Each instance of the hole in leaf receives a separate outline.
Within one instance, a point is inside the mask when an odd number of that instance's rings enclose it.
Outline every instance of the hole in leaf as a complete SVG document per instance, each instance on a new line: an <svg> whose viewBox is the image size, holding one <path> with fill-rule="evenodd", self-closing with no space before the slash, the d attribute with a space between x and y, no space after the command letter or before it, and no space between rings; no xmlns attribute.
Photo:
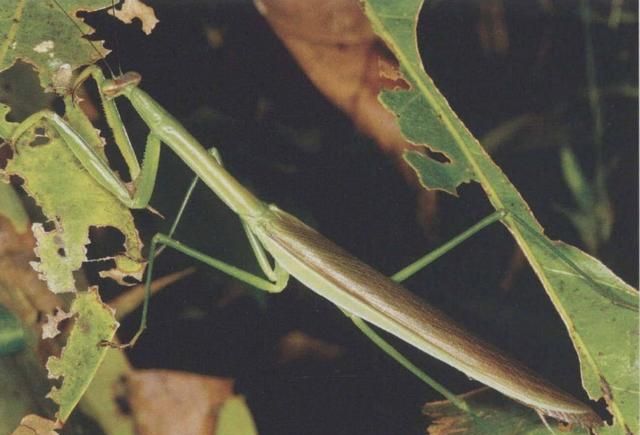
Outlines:
<svg viewBox="0 0 640 435"><path fill-rule="evenodd" d="M0 169L4 169L6 167L8 160L12 159L13 157L13 151L11 147L6 141L2 141L4 142L0 142Z"/></svg>
<svg viewBox="0 0 640 435"><path fill-rule="evenodd" d="M42 146L46 145L50 143L50 139L47 134L47 130L43 127L36 127L34 131L34 138L29 144L30 146L35 147Z"/></svg>
<svg viewBox="0 0 640 435"><path fill-rule="evenodd" d="M122 253L124 250L124 244L125 240L124 236L120 231L113 227L91 227L89 231L89 236L91 243L87 245L87 258L94 259L109 258Z"/></svg>
<svg viewBox="0 0 640 435"><path fill-rule="evenodd" d="M451 163L451 160L444 154L440 152L430 150L429 148L425 148L425 154L430 158L441 163Z"/></svg>
<svg viewBox="0 0 640 435"><path fill-rule="evenodd" d="M57 251L58 255L61 257L67 257L66 252L64 248L59 248Z"/></svg>
<svg viewBox="0 0 640 435"><path fill-rule="evenodd" d="M44 222L42 224L45 231L48 232L52 231L56 229L56 225L54 221L49 220Z"/></svg>
<svg viewBox="0 0 640 435"><path fill-rule="evenodd" d="M126 275L122 278L122 282L123 281L127 284L135 285L141 283L133 277L128 275Z"/></svg>
<svg viewBox="0 0 640 435"><path fill-rule="evenodd" d="M56 98L51 94L45 94L42 89L37 74L32 66L24 62L17 62L14 66L5 71L0 74L0 101L12 108L5 118L12 122L20 122L38 110L46 108L49 104L52 98Z"/></svg>

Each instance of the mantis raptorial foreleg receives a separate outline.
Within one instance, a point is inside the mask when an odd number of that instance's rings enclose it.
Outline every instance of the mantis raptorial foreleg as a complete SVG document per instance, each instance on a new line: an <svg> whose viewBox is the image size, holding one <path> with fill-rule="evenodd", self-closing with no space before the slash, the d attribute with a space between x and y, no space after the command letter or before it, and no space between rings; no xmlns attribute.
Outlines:
<svg viewBox="0 0 640 435"><path fill-rule="evenodd" d="M128 167L132 182L131 188L126 185L110 167L108 163L87 140L77 130L70 122L91 124L75 107L71 96L66 96L65 101L69 123L56 113L49 110L45 110L34 113L24 120L15 130L9 140L15 144L24 134L37 126L43 121L49 124L61 137L79 161L101 186L105 188L129 208L145 208L148 204L153 191L159 162L160 148L160 139L152 132L148 135L142 167L138 162L114 101L106 98L102 99L108 125L112 128L114 139ZM92 66L83 71L74 84L74 89L89 77L93 77L97 84L105 80L103 73L98 67ZM81 129L85 131L92 131L93 127ZM101 86L98 87L100 95L103 96Z"/></svg>

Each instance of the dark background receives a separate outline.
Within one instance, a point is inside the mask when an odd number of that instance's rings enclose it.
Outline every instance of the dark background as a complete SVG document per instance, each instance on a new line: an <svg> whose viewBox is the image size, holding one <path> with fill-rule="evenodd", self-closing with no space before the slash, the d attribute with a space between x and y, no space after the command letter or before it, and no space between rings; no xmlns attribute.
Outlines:
<svg viewBox="0 0 640 435"><path fill-rule="evenodd" d="M110 64L142 73L142 87L172 113L206 146L217 145L230 171L261 197L300 217L361 259L389 275L491 212L479 186L463 186L460 199L440 195L436 231L426 235L416 219L415 194L390 161L314 88L250 2L155 2L160 24L148 38L134 26L124 26L102 13L88 18L117 53L109 57ZM270 296L248 289L199 264L197 272L153 298L149 328L129 355L135 367L176 369L236 379L236 390L246 397L261 434L423 434L427 422L420 412L423 403L441 398L368 342L335 307L293 280L282 295ZM574 206L561 172L558 147L548 129L561 128L588 175L595 170L592 118L586 97L585 40L577 2L539 2L513 1L504 2L510 48L504 53L483 49L478 36L479 6L471 1L433 2L424 9L419 25L420 45L427 70L465 124L479 137L515 116L528 112L547 114L553 121L528 137L526 147L516 140L503 145L493 156L521 192L551 237L583 247L576 231L553 205ZM407 282L407 287L563 388L586 400L580 385L578 361L563 324L528 266L523 266L509 290L500 287L516 249L503 227L495 224ZM612 237L596 255L632 286L638 283L637 99L613 95L602 99L605 132L602 151L604 164L614 165L607 183L616 218ZM206 188L198 188L176 235L181 241L232 263L258 271L237 219ZM598 82L603 88L626 84L637 87L637 21L614 29L601 22L591 24ZM190 180L190 171L166 148L152 204L168 218L164 221L146 211L135 214L146 241L157 231L166 232ZM280 339L294 329L343 348L340 358L327 361L311 358L279 364L277 346ZM392 342L424 370L457 393L479 386L457 371L391 338ZM193 265L195 261L168 250L158 261L158 276ZM124 120L137 143L144 144L145 126L123 105ZM215 49L206 42L206 27L220 30L224 43ZM125 341L137 327L138 315L131 315L119 332ZM591 11L606 17L611 4L597 1ZM116 294L114 287L103 281L107 294Z"/></svg>

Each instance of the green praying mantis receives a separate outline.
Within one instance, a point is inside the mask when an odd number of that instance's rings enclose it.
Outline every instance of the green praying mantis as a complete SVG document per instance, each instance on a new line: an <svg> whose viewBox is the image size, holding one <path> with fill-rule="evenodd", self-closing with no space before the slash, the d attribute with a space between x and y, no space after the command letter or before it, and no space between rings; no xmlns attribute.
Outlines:
<svg viewBox="0 0 640 435"><path fill-rule="evenodd" d="M398 284L439 254L490 224L504 218L506 212L498 211L450 242L438 252L422 259L390 278L360 261L295 217L272 204L266 204L254 195L225 169L216 149L207 150L175 118L139 87L141 76L133 71L108 79L99 67L93 65L81 72L73 84L74 90L89 78L95 81L109 127L131 175L133 189L129 188L83 137L62 117L51 111L40 111L26 118L12 134L8 142L13 143L44 120L63 140L90 175L103 187L129 208L146 208L153 192L162 142L170 148L240 219L258 263L266 278L258 277L182 244L168 235L158 234L152 238L146 283L148 297L156 249L162 245L175 249L255 287L273 293L283 291L291 275L321 296L335 304L364 329L363 320L378 327L456 368L473 378L534 409L540 414L568 422L591 426L600 424L600 419L589 407L528 370L521 364L466 331L442 313L415 296ZM149 129L143 162L139 163L116 106L116 99L127 99ZM134 345L146 326L149 298L145 297L140 328L126 346Z"/></svg>

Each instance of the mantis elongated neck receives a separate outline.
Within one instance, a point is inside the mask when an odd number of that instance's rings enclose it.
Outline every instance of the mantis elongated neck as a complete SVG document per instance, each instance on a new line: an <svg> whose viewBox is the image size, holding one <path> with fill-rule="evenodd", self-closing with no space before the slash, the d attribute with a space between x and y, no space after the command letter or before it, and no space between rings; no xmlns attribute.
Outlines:
<svg viewBox="0 0 640 435"><path fill-rule="evenodd" d="M230 207L233 211L241 216L256 217L268 210L267 206L241 184L228 172L217 161L177 120L144 91L135 86L131 86L121 92L131 103L149 127L152 133L172 149L201 179L209 187L216 193L218 197Z"/></svg>

